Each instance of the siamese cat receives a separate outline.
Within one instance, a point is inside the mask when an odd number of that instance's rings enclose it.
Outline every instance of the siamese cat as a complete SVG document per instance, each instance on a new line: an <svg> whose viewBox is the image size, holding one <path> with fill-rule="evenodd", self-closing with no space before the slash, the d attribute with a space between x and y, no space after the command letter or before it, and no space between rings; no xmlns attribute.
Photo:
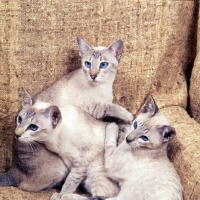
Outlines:
<svg viewBox="0 0 200 200"><path fill-rule="evenodd" d="M77 40L80 52L82 67L75 71L66 75L32 99L32 103L43 101L48 102L54 105L61 107L67 104L71 104L80 107L93 115L94 114L96 118L101 119L107 116L121 116L114 113L119 109L112 105L113 96L112 89L113 83L123 50L123 43L120 39L107 47L92 47L79 37L77 37ZM61 158L54 153L48 151L42 143L23 143L14 137L13 144L13 152L12 165L9 171L0 175L0 186L15 186L23 190L30 191L39 191L45 189L49 189L61 185L69 172ZM26 99L30 100L30 96L25 91L25 97L23 109L26 104ZM46 174L47 169L52 173ZM90 103L94 103L92 107L90 109ZM92 111L96 109L96 112ZM131 116L129 112L129 118Z"/></svg>
<svg viewBox="0 0 200 200"><path fill-rule="evenodd" d="M108 176L119 184L120 190L119 194L115 197L109 198L98 197L89 199L123 200L182 200L183 198L183 189L180 178L171 162L168 158L167 153L167 147L168 143L176 134L175 129L169 125L167 118L162 114L160 113L158 108L152 97L150 97L144 106L141 113L133 122L132 127L125 139L118 147L117 145L118 131L118 127L114 122L106 127L105 150L105 166Z"/></svg>
<svg viewBox="0 0 200 200"><path fill-rule="evenodd" d="M79 195L73 194L77 188L79 184L85 180L85 187L91 194L111 196L117 195L119 190L118 185L108 178L107 178L105 169L103 165L104 146L105 132L107 124L94 118L88 113L79 107L68 105L59 108L56 106L49 103L37 101L33 102L29 94L25 92L25 96L22 109L19 113L17 119L17 126L15 130L15 136L19 142L26 144L30 144L34 152L35 145L39 142L45 145L47 149L62 158L65 167L63 170L60 166L60 163L46 165L45 174L41 177L37 177L38 184L44 183L46 178L52 177L52 183L56 180L52 173L52 165L59 170L53 169L54 175L61 178L66 177L64 184L60 193L56 193L50 198L53 200L61 199L62 198L66 199L68 194L77 196ZM133 119L132 115L122 107L113 104L114 114L110 106L108 110L115 117L124 116L120 119L128 123ZM98 109L92 111L91 113L98 117ZM50 160L49 162L54 162L58 160ZM43 167L42 160L41 158L41 164ZM99 104L95 107L98 108Z"/></svg>
<svg viewBox="0 0 200 200"><path fill-rule="evenodd" d="M61 107L67 104L71 104L77 106L84 106L95 102L108 103L112 103L113 99L113 84L117 70L123 50L123 42L120 40L118 40L109 46L107 47L91 47L79 37L77 37L77 42L79 46L81 59L82 68L80 68L64 76L59 80L52 85L36 96L37 100L42 101L48 102L57 106Z"/></svg>

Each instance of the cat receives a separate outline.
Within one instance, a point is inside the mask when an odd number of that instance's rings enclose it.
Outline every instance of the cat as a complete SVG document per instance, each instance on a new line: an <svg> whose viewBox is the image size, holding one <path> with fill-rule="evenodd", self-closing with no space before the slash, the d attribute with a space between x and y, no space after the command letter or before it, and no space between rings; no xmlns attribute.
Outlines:
<svg viewBox="0 0 200 200"><path fill-rule="evenodd" d="M99 115L99 120L109 115L109 107L113 107L112 103L113 97L112 87L113 83L123 50L123 41L118 40L107 47L92 47L79 37L77 37L77 42L79 46L82 66L81 68L64 76L49 87L34 97L31 101L36 102L45 101L58 106L63 106L67 104L71 104L77 106L79 106L90 113L90 111L95 114L90 108L89 104L93 103L93 109L99 104L99 108L96 113L103 107L103 111L102 115ZM34 191L36 192L45 189L50 189L56 186L61 186L68 173L68 170L61 159L55 154L47 150L43 144L36 143L32 144L22 143L14 137L13 142L13 148L12 165L9 171L0 175L0 186L14 186L27 191ZM51 172L51 174L46 175L46 171L47 167ZM30 99L30 97L25 91L25 98ZM24 105L27 103L24 100Z"/></svg>
<svg viewBox="0 0 200 200"><path fill-rule="evenodd" d="M82 68L80 68L64 76L59 80L39 94L36 97L37 100L51 103L61 107L67 104L71 104L77 106L84 106L91 103L97 102L108 103L112 103L113 99L113 84L117 70L123 50L123 42L120 40L118 40L106 48L107 47L91 47L83 40L79 37L77 37L77 42L79 46L81 59Z"/></svg>
<svg viewBox="0 0 200 200"><path fill-rule="evenodd" d="M28 93L25 93L22 110L19 113L17 119L17 126L15 130L15 136L20 143L27 143L34 148L35 141L43 143L48 150L55 153L61 157L67 170L65 173L69 173L63 185L60 193L56 193L52 196L51 200L59 199L69 193L73 193L81 182L86 179L85 184L86 189L93 194L97 195L101 194L102 184L106 184L106 190L109 185L109 190L105 194L112 196L117 194L119 190L118 185L116 184L105 176L105 171L103 167L103 157L105 132L107 124L106 123L96 119L79 107L71 105L67 105L59 108L56 106L49 103L38 101L34 102ZM128 123L133 119L132 115L122 107L113 104L114 112L111 107L106 110L116 117L120 118ZM89 112L97 116L98 108L103 108L98 104L97 106L92 106L97 109ZM52 172L47 167L46 174L39 179L46 179ZM95 182L95 187L89 187ZM58 171L61 175L63 177L62 171ZM59 167L57 163L53 166ZM92 173L88 172L92 169Z"/></svg>
<svg viewBox="0 0 200 200"><path fill-rule="evenodd" d="M183 200L183 190L180 178L175 170L173 165L167 156L167 147L168 143L176 134L175 129L169 125L167 118L162 114L160 112L152 96L150 96L143 108L141 114L133 121L132 128L128 133L124 141L117 147L118 127L114 122L106 127L105 150L105 167L110 178L118 183L120 187L120 193L115 197L108 198L102 197L89 198L90 200L94 199L99 200L105 199L110 200L130 200L134 199L147 200Z"/></svg>

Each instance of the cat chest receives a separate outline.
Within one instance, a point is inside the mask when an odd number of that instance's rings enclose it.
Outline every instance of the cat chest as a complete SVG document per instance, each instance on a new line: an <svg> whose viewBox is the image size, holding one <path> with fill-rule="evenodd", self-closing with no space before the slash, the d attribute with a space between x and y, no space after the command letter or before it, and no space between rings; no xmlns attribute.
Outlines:
<svg viewBox="0 0 200 200"><path fill-rule="evenodd" d="M139 182L142 180L145 182L151 182L154 180L160 180L162 176L166 181L170 175L170 171L171 169L166 168L164 164L163 166L162 163L156 163L145 160L141 161L136 160L132 161L128 160L126 162L121 160L121 162L115 163L115 166L109 171L109 175L113 177L115 178L113 179L120 181L122 184L124 180L129 179L129 180L134 179L134 181Z"/></svg>

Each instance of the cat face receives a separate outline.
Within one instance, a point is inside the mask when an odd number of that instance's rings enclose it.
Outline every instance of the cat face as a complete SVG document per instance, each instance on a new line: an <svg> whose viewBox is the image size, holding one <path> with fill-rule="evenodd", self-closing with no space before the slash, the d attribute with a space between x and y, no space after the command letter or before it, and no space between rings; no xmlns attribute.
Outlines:
<svg viewBox="0 0 200 200"><path fill-rule="evenodd" d="M89 82L95 84L107 81L112 81L115 76L120 59L121 56L123 51L123 42L120 40L118 40L112 44L108 47L91 47L84 41L79 37L77 37L77 41L79 46L82 65L82 68Z"/></svg>
<svg viewBox="0 0 200 200"><path fill-rule="evenodd" d="M20 141L24 142L39 141L39 142L44 140L44 138L49 136L51 131L55 128L59 121L61 117L60 109L56 106L50 106L49 104L45 103L39 102L33 105L32 100L29 94L24 90L24 100L22 105L22 109L19 113L17 117L17 121L16 123L17 125L15 131L15 137L19 139Z"/></svg>
<svg viewBox="0 0 200 200"><path fill-rule="evenodd" d="M143 108L141 113L134 121L132 125L131 129L126 138L126 142L130 145L135 148L139 147L144 148L154 149L158 148L162 146L174 137L176 133L174 128L170 126L168 121L166 117L162 114L159 111L157 106L154 101L152 97L150 96Z"/></svg>

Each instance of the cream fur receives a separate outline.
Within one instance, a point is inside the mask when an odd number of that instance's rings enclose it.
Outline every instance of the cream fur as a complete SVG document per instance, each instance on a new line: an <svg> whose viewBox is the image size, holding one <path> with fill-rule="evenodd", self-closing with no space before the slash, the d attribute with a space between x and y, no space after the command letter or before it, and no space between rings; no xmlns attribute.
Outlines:
<svg viewBox="0 0 200 200"><path fill-rule="evenodd" d="M105 149L105 167L110 178L119 183L120 187L120 193L115 197L105 199L109 200L131 200L135 199L140 200L183 200L183 190L180 178L175 169L172 163L167 156L167 147L168 141L175 135L175 130L170 126L166 117L155 109L156 105L151 96L142 112L134 121L132 126L132 130L130 130L125 140L117 147L118 127L114 124L108 125L106 130ZM142 139L143 136L148 137L147 141ZM134 128L135 121L137 124Z"/></svg>
<svg viewBox="0 0 200 200"><path fill-rule="evenodd" d="M123 49L123 44L121 40L119 40L107 47L90 47L85 41L78 37L77 40L81 57L81 68L64 76L32 99L30 97L26 92L22 110L21 110L20 114L27 111L26 106L33 102L38 102L34 104L41 107L45 106L40 102L47 102L60 107L69 104L81 107L91 114L95 114L100 119L105 116L109 116L110 107L113 106L112 102L113 98L112 87L122 53ZM49 189L57 185L61 186L63 178L65 179L69 170L63 162L60 157L46 149L45 146L37 143L31 144L20 143L16 137L13 144L13 162L9 171L1 175L0 176L5 177L4 186L6 186L9 179L9 185L13 185L23 190L32 191L39 191L45 189ZM102 104L107 104L102 107L104 109L101 113L94 112L86 106L97 102L101 104L98 108L100 111ZM100 68L100 62L108 62L108 66L104 69ZM128 117L122 115L122 119L128 120L132 119L132 115L130 113ZM85 61L91 62L91 67L88 69L85 65ZM51 173L46 174L47 167ZM27 128L25 123L21 123ZM25 122L29 123L28 118ZM20 129L17 123L17 129ZM118 117L117 113L115 113Z"/></svg>
<svg viewBox="0 0 200 200"><path fill-rule="evenodd" d="M19 141L24 142L30 142L37 141L44 142L45 146L51 151L59 155L62 159L70 173L69 173L60 193L56 193L52 196L52 200L63 198L67 199L67 194L70 194L74 192L79 184L87 177L86 184L86 188L91 191L94 195L98 195L105 194L103 195L113 196L118 193L118 186L108 179L103 165L103 159L104 143L106 124L95 119L81 109L71 105L67 105L59 109L61 113L61 117L58 121L56 128L52 126L53 111L50 111L48 116L44 112L51 106L48 104L42 103L43 107L39 106L40 102L38 102L31 106L30 106L19 113L19 115L23 117L23 122L17 126L15 132L18 136ZM40 127L35 131L33 131L28 128L32 123ZM34 114L30 117L26 117L29 110L33 111ZM102 188L102 183L107 183L106 188ZM110 190L107 192L107 186L110 185ZM130 116L128 111L127 120ZM101 176L102 182L98 180Z"/></svg>

